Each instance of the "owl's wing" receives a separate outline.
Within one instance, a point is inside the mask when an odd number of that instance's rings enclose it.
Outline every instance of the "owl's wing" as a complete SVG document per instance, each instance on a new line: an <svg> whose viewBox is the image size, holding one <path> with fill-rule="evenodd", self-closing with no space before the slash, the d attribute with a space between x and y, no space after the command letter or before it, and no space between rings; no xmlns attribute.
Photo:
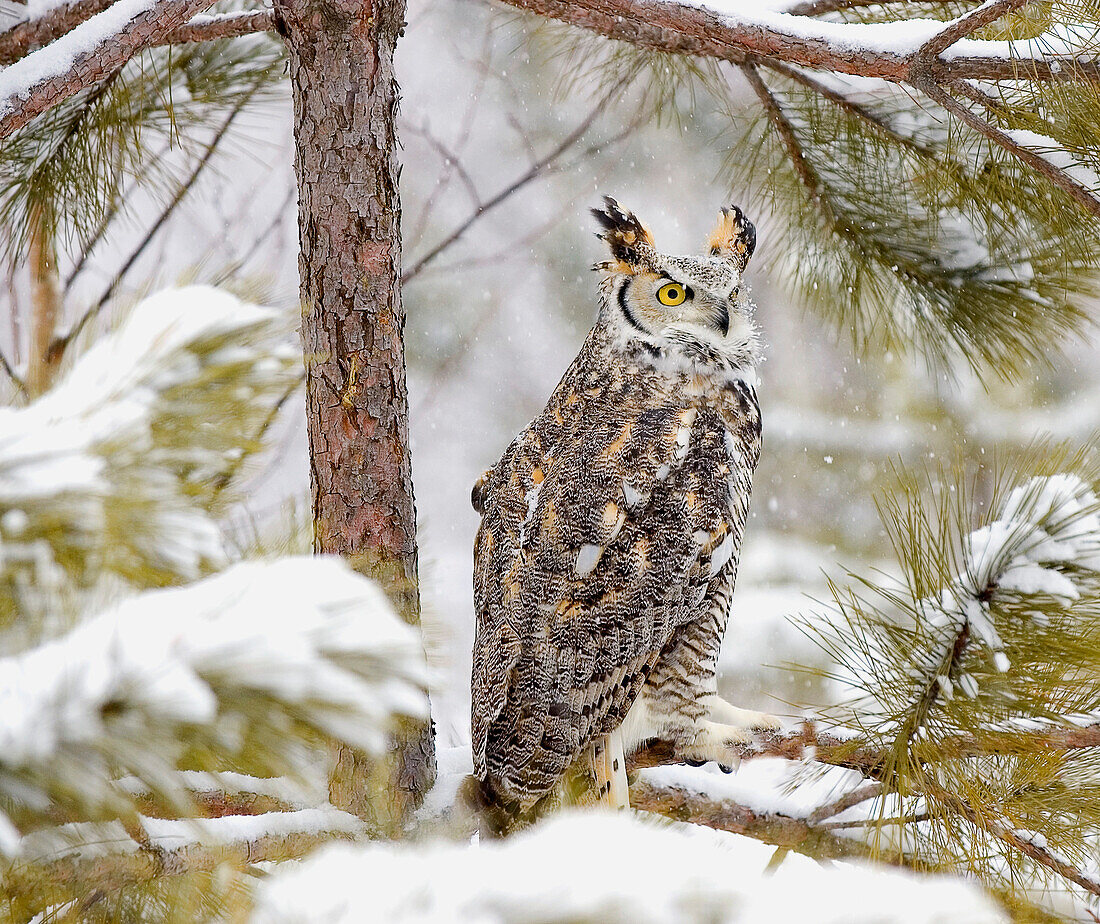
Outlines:
<svg viewBox="0 0 1100 924"><path fill-rule="evenodd" d="M584 424L546 446L534 425L515 439L478 494L484 515L475 546L475 602L478 620L472 673L474 772L489 779L501 797L527 808L550 789L589 741L619 725L673 631L697 613L708 586L733 553L729 481L731 475L726 429L716 412L674 405Z"/></svg>

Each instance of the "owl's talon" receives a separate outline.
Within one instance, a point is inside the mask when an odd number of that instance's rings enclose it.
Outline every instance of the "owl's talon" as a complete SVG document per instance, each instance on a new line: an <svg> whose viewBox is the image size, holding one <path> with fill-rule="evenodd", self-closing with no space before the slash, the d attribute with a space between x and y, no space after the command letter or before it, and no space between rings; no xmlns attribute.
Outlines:
<svg viewBox="0 0 1100 924"><path fill-rule="evenodd" d="M721 771L725 774L729 774L733 773L735 767L719 763L718 766Z"/></svg>
<svg viewBox="0 0 1100 924"><path fill-rule="evenodd" d="M704 766L707 761L699 759L690 759L690 758L683 761L688 765L694 767L700 767Z"/></svg>

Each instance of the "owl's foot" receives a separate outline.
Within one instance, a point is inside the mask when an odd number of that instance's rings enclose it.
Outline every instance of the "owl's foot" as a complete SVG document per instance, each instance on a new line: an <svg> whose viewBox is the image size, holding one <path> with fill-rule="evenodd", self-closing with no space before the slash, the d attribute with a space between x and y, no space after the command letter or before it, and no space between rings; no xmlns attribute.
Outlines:
<svg viewBox="0 0 1100 924"><path fill-rule="evenodd" d="M781 726L781 720L770 714L736 707L718 695L712 695L706 698L706 719L711 722L734 726L745 729L754 734L778 730Z"/></svg>
<svg viewBox="0 0 1100 924"><path fill-rule="evenodd" d="M734 706L718 696L708 697L706 716L696 724L693 735L684 740L677 748L677 755L687 763L697 766L709 761L715 761L723 771L730 772L738 766L743 755L752 750L752 742L757 735L777 731L782 723L775 716Z"/></svg>

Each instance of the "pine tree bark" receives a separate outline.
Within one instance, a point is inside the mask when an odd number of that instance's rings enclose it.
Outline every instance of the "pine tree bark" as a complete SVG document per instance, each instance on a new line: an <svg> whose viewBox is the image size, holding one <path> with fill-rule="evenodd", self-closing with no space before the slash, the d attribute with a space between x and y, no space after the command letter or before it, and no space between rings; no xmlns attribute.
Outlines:
<svg viewBox="0 0 1100 924"><path fill-rule="evenodd" d="M299 211L302 335L307 373L306 391L316 552L343 554L362 572L380 581L407 622L419 622L415 512L411 470L400 279L401 254L396 125L398 93L393 66L395 44L404 26L405 0L274 0L275 23L288 48L293 91ZM396 766L391 772L367 767L358 755L342 750L330 786L332 803L392 831L432 782L435 768L431 726L406 729L398 737Z"/></svg>

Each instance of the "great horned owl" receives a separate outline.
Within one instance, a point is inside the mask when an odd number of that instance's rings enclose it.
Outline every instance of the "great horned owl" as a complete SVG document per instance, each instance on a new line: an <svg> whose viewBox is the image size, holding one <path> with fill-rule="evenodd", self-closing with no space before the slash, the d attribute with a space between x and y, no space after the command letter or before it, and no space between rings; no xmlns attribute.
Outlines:
<svg viewBox="0 0 1100 924"><path fill-rule="evenodd" d="M734 707L716 694L716 663L727 619L761 437L756 370L760 346L750 307L738 296L742 275L755 246L755 228L736 207L723 209L701 257L658 253L648 231L633 214L605 196L606 209L593 209L613 258L594 267L602 273L598 321L544 408L473 487L473 505L483 517L475 542L474 591L477 620L472 679L472 736L474 767L483 795L512 814L526 812L548 793L582 754L589 753L608 802L625 805L625 755L651 737L673 742L679 760L731 764L754 730L776 727L774 718Z"/></svg>

